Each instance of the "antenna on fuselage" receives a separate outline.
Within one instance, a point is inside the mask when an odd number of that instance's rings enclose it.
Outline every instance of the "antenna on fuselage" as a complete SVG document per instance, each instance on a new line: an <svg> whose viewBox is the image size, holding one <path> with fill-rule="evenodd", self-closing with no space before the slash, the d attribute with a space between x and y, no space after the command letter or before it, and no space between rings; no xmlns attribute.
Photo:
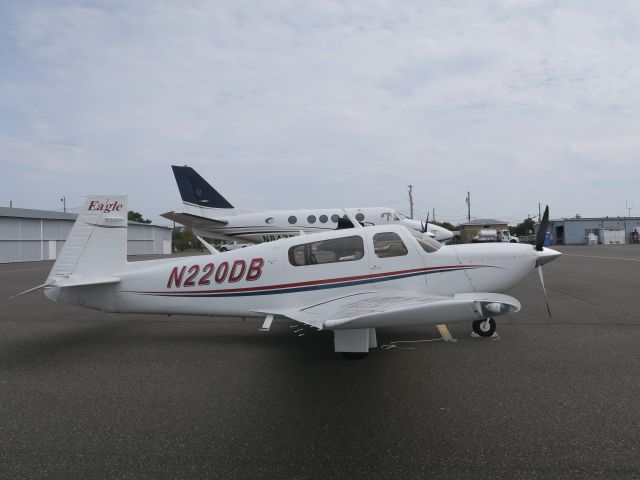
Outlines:
<svg viewBox="0 0 640 480"><path fill-rule="evenodd" d="M347 218L350 220L353 225L353 228L361 228L363 227L357 219L345 209L343 208L342 210ZM340 229L340 224L339 227ZM346 227L341 227L344 228Z"/></svg>

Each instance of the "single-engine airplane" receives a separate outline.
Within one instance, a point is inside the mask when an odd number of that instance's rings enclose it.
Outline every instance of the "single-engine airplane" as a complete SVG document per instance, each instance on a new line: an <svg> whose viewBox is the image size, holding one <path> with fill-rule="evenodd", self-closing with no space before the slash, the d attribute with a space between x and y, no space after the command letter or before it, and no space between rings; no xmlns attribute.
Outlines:
<svg viewBox="0 0 640 480"><path fill-rule="evenodd" d="M166 218L191 228L196 235L232 241L242 240L254 243L266 242L299 235L302 231L306 234L334 230L343 214L342 208L283 210L249 210L236 208L192 168L187 166L172 166L177 185L185 208L184 212L168 212L161 215ZM359 222L366 225L399 224L433 236L439 241L445 243L453 239L453 232L434 224L411 219L388 207L347 208L346 210Z"/></svg>
<svg viewBox="0 0 640 480"><path fill-rule="evenodd" d="M262 330L268 330L274 318L285 318L323 330L333 330L335 351L352 357L366 355L376 344L376 327L425 325L464 321L472 322L473 331L482 336L491 336L496 329L495 316L518 311L521 305L515 298L499 293L511 288L537 267L542 278L541 266L559 256L559 252L542 247L548 216L547 206L536 246L520 244L482 244L447 246L401 225L396 224L362 227L353 219L354 228L283 239L227 252L201 256L127 262L127 200L125 196L99 196L91 195L79 215L45 283L28 291L44 287L44 293L50 299L107 312L252 317L265 318Z"/></svg>

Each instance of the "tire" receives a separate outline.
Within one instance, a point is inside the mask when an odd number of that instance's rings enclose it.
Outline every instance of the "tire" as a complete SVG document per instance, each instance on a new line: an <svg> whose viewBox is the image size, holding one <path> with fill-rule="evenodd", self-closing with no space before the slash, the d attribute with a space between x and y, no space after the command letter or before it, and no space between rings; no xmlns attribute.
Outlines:
<svg viewBox="0 0 640 480"><path fill-rule="evenodd" d="M491 317L485 320L477 320L472 323L473 332L482 337L491 337L495 333L496 329L496 323L494 318ZM485 321L489 324L484 325Z"/></svg>
<svg viewBox="0 0 640 480"><path fill-rule="evenodd" d="M363 359L364 358L368 355L368 352L341 352L343 356L344 357L351 360Z"/></svg>

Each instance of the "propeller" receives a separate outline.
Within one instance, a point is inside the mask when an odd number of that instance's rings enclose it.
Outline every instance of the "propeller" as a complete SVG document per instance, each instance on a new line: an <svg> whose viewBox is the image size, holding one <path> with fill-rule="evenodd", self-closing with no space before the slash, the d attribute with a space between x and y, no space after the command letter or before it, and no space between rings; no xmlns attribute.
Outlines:
<svg viewBox="0 0 640 480"><path fill-rule="evenodd" d="M427 214L427 218L425 223L424 224L421 220L421 229L422 233L426 233L428 228L429 216L429 211Z"/></svg>
<svg viewBox="0 0 640 480"><path fill-rule="evenodd" d="M547 204L537 233L535 247L536 251L543 251L543 247L546 234L548 228L549 214L549 208Z"/></svg>
<svg viewBox="0 0 640 480"><path fill-rule="evenodd" d="M542 252L544 247L543 247L547 231L549 220L549 208L547 204L541 222L539 226L536 238L535 251ZM545 300L549 318L551 318L551 312L547 294L545 287L542 266L540 263L537 267Z"/></svg>
<svg viewBox="0 0 640 480"><path fill-rule="evenodd" d="M542 266L537 267L542 287L543 292L545 299L547 309L550 320L552 316L548 299L544 283L543 273Z"/></svg>

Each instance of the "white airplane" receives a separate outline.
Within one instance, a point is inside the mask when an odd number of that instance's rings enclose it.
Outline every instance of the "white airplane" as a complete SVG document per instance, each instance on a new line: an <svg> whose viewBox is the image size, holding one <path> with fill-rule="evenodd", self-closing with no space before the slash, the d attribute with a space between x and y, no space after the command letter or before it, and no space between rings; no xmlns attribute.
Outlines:
<svg viewBox="0 0 640 480"><path fill-rule="evenodd" d="M167 212L160 216L190 227L198 235L231 241L242 240L254 243L266 242L299 235L302 232L306 234L334 230L341 218L350 226L353 226L346 220L343 208L283 210L257 210L237 209L217 191L192 168L187 166L171 166L185 207L185 212ZM445 243L453 239L452 232L442 227L432 224L410 219L393 209L385 207L367 207L363 208L349 208L345 210L359 222L365 225L398 224L432 235L439 241Z"/></svg>
<svg viewBox="0 0 640 480"><path fill-rule="evenodd" d="M274 318L286 318L318 329L334 331L335 351L352 357L365 355L376 345L376 328L390 326L428 325L462 321L472 322L473 330L481 336L491 336L496 329L495 316L518 311L521 305L515 298L500 293L514 286L534 269L558 257L560 253L542 246L543 236L536 246L520 244L480 244L447 246L399 224L362 227L353 219L355 227L268 242L228 252L208 255L132 262L126 261L127 209L125 196L90 196L78 217L61 252L44 284L29 291L44 287L45 295L50 299L107 312L252 317L264 317L263 330L268 330ZM548 207L542 222L548 223Z"/></svg>

